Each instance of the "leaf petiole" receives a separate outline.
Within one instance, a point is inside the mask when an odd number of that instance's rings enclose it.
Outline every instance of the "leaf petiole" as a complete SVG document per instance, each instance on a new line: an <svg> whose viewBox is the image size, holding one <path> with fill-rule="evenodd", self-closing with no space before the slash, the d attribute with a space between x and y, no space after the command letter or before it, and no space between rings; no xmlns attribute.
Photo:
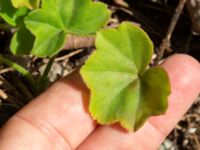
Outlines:
<svg viewBox="0 0 200 150"><path fill-rule="evenodd" d="M38 91L41 92L46 88L47 88L49 82L48 75L52 67L54 61L56 57L55 55L54 57L50 58L46 67L43 73L39 78L37 81L38 85L40 85Z"/></svg>

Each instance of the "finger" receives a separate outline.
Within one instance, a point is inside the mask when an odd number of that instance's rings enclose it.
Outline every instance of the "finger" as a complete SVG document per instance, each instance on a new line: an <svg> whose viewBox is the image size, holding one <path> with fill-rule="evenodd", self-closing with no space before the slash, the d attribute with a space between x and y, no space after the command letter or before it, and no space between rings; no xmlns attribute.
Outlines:
<svg viewBox="0 0 200 150"><path fill-rule="evenodd" d="M108 150L122 150L120 149L127 150L133 149L142 150L154 150L158 148L158 147L164 139L173 128L195 99L198 95L200 91L200 66L198 62L192 58L188 56L184 55L174 55L166 60L161 66L165 68L169 74L172 90L172 92L169 98L169 106L166 114L158 117L152 117L140 130L135 133L127 133L117 125L111 126L103 126L99 127L87 138L85 142L81 143L83 144L77 149L82 150L88 149L87 150L99 149L104 150L110 149Z"/></svg>
<svg viewBox="0 0 200 150"><path fill-rule="evenodd" d="M91 119L87 109L89 97L89 92L80 79L80 77L76 72L71 75L63 80L59 81L55 84L43 94L34 100L19 112L15 116L11 118L1 131L0 136L0 144L1 150L11 150L13 149L18 150L27 149L40 150L49 149L47 150L63 149L67 150L76 148L76 146L80 144L96 126L95 122Z"/></svg>

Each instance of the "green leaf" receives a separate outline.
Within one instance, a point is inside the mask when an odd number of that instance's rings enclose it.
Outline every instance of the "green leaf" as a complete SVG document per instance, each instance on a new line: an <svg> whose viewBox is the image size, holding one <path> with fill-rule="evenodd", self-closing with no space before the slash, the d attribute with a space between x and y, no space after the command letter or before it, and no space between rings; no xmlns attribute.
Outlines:
<svg viewBox="0 0 200 150"><path fill-rule="evenodd" d="M29 54L31 52L35 38L30 32L31 31L27 30L25 26L23 24L14 35L11 41L10 48L12 53L16 55L22 55Z"/></svg>
<svg viewBox="0 0 200 150"><path fill-rule="evenodd" d="M11 0L14 7L16 8L20 8L25 6L26 7L30 9L35 9L39 8L39 6L40 0Z"/></svg>
<svg viewBox="0 0 200 150"><path fill-rule="evenodd" d="M11 0L0 0L0 16L8 23L13 26L15 26L22 23L21 22L21 21L23 18L28 12L27 8L23 7L24 8L17 9L12 6Z"/></svg>
<svg viewBox="0 0 200 150"><path fill-rule="evenodd" d="M170 93L170 85L169 78L166 71L163 68L159 67L153 67L149 69L141 76L140 81L140 87L141 85L140 93L141 91L140 105L137 114L136 121L135 125L136 124L135 128L138 129L144 122L148 117L152 115L153 116L162 114L166 111L168 103L167 98Z"/></svg>
<svg viewBox="0 0 200 150"><path fill-rule="evenodd" d="M98 123L103 124L112 124L118 122L125 128L131 131L136 130L143 124L148 117L161 114L165 112L167 108L167 98L170 92L170 85L168 76L164 69L160 67L151 68L147 70L148 65L150 62L153 52L153 45L150 39L144 31L139 28L139 27L128 22L124 22L116 29L106 29L101 31L97 34L96 45L97 49L86 62L86 64L82 67L81 72L82 77L91 91L91 97L89 109L93 118L97 120Z"/></svg>
<svg viewBox="0 0 200 150"><path fill-rule="evenodd" d="M27 27L32 33L36 38L32 52L34 54L39 57L52 56L56 54L62 48L68 33L76 34L81 35L86 35L95 34L101 27L105 25L110 15L110 11L108 11L105 4L98 2L93 2L90 0L42 0L42 9L36 10L29 14L27 18L25 19L25 23Z"/></svg>

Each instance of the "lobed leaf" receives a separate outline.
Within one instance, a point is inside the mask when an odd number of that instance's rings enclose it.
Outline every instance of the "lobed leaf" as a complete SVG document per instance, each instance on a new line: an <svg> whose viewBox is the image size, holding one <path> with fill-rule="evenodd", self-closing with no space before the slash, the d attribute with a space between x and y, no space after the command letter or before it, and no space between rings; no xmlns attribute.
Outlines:
<svg viewBox="0 0 200 150"><path fill-rule="evenodd" d="M36 38L33 48L32 53L40 57L52 56L56 54L62 48L68 33L76 34L81 35L86 35L95 34L97 30L99 30L107 21L109 17L110 13L107 9L105 4L98 2L93 2L90 0L43 0L41 9L34 11L27 16L25 20L25 23L27 27L32 33Z"/></svg>
<svg viewBox="0 0 200 150"><path fill-rule="evenodd" d="M12 1L12 5L16 8L26 7L30 9L35 9L39 8L39 6L40 0L10 0Z"/></svg>
<svg viewBox="0 0 200 150"><path fill-rule="evenodd" d="M97 50L93 53L82 68L81 70L81 74L84 80L91 91L91 97L89 109L94 119L101 124L110 124L118 122L125 128L131 131L136 130L143 124L148 117L161 114L165 112L167 108L167 98L170 92L170 85L168 76L164 69L160 67L154 67L147 70L148 65L150 62L153 52L153 45L146 33L137 26L125 21L116 29L108 29L98 32L96 42L96 46Z"/></svg>
<svg viewBox="0 0 200 150"><path fill-rule="evenodd" d="M17 9L12 6L11 0L0 0L0 16L9 24L13 26L18 26L16 25L21 24L22 21L21 21L23 18L28 12L27 8L23 7L24 8Z"/></svg>

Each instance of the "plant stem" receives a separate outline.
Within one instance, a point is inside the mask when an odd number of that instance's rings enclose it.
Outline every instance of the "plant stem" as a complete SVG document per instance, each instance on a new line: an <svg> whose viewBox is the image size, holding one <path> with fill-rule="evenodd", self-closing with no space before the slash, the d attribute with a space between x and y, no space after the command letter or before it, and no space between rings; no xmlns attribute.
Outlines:
<svg viewBox="0 0 200 150"><path fill-rule="evenodd" d="M38 80L37 82L39 86L38 89L39 92L42 92L45 88L46 90L46 86L47 87L49 82L48 77L48 75L50 71L54 61L56 57L55 55L54 57L50 58L46 67L42 75Z"/></svg>
<svg viewBox="0 0 200 150"><path fill-rule="evenodd" d="M55 59L55 55L54 57L50 58L44 72L41 77L42 78L47 78L52 66Z"/></svg>
<svg viewBox="0 0 200 150"><path fill-rule="evenodd" d="M7 59L0 55L0 62L5 64L21 73L30 83L30 84L35 91L36 89L35 81L31 73L27 70L21 66L15 63L16 62L12 62L12 61Z"/></svg>

